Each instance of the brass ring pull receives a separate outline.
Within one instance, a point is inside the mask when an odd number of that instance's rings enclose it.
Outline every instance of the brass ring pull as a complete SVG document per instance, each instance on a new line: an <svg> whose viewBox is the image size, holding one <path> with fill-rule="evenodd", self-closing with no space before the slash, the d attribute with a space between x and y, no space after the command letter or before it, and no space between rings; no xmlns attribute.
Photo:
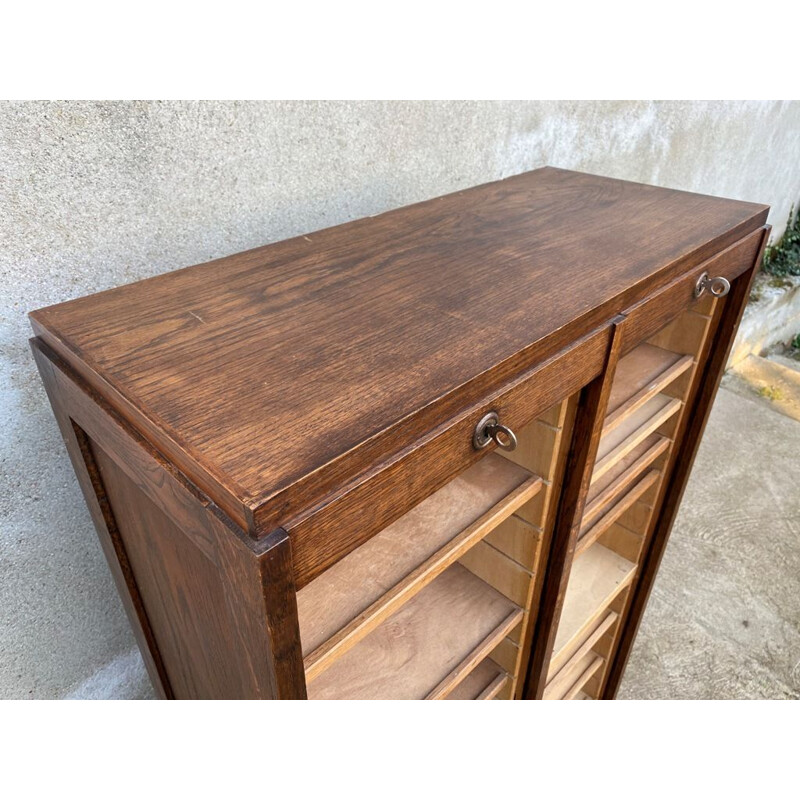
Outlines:
<svg viewBox="0 0 800 800"><path fill-rule="evenodd" d="M484 448L494 441L499 448L511 451L517 448L517 438L513 431L507 426L500 424L497 412L489 412L477 423L473 436L473 446L479 450Z"/></svg>
<svg viewBox="0 0 800 800"><path fill-rule="evenodd" d="M719 276L712 278L709 276L708 272L704 272L699 278L694 289L694 297L698 298L707 290L715 297L722 297L728 294L730 287L730 283L726 278Z"/></svg>

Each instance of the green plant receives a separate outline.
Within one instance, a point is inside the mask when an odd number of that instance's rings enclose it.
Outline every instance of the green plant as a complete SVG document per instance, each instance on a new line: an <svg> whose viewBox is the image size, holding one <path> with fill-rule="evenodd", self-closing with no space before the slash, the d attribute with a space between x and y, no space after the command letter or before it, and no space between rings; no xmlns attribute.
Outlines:
<svg viewBox="0 0 800 800"><path fill-rule="evenodd" d="M779 401L784 399L784 393L780 387L770 385L761 387L758 391L759 396L763 397L771 401Z"/></svg>
<svg viewBox="0 0 800 800"><path fill-rule="evenodd" d="M763 263L763 269L765 273L778 277L793 276L800 276L800 215L793 206L790 212L785 232L779 241L773 246L766 248Z"/></svg>
<svg viewBox="0 0 800 800"><path fill-rule="evenodd" d="M790 344L791 348L796 350L800 350L800 331L792 339Z"/></svg>

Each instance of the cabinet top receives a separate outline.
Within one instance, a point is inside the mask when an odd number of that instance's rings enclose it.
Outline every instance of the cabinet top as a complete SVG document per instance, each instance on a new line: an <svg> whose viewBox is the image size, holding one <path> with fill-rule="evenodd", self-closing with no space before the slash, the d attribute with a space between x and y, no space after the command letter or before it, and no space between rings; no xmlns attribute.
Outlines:
<svg viewBox="0 0 800 800"><path fill-rule="evenodd" d="M269 532L327 494L410 444L427 429L420 427L421 410L451 409L477 385L484 392L516 370L530 366L766 222L768 207L550 168L545 168L35 311L31 315L34 330L98 392L238 522L257 536Z"/></svg>

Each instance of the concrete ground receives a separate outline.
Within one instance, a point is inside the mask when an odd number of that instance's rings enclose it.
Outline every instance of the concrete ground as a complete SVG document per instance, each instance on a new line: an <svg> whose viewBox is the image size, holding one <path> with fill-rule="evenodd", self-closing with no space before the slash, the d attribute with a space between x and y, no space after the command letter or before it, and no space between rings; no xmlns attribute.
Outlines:
<svg viewBox="0 0 800 800"><path fill-rule="evenodd" d="M721 388L620 691L621 699L719 699L800 698L800 423L776 411L767 399L751 389L752 398L736 392ZM64 687L64 695L73 698L151 698L153 694L131 637L129 651L112 661L79 687Z"/></svg>
<svg viewBox="0 0 800 800"><path fill-rule="evenodd" d="M773 407L773 402L738 374L728 375L719 393L640 630L619 695L622 699L733 699L800 698L800 423Z"/></svg>

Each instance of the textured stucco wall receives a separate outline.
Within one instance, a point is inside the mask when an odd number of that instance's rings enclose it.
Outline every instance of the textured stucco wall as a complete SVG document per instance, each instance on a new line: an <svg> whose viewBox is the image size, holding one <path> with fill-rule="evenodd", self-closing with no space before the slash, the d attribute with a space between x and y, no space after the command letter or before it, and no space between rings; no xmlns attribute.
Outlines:
<svg viewBox="0 0 800 800"><path fill-rule="evenodd" d="M0 382L3 481L0 490L0 697L137 696L147 692L127 627L25 342L30 334L25 315L30 309L548 164L634 180L772 204L774 224L784 223L791 203L800 196L800 103L513 102L359 103L80 103L13 103L0 105L0 236L2 376Z"/></svg>

